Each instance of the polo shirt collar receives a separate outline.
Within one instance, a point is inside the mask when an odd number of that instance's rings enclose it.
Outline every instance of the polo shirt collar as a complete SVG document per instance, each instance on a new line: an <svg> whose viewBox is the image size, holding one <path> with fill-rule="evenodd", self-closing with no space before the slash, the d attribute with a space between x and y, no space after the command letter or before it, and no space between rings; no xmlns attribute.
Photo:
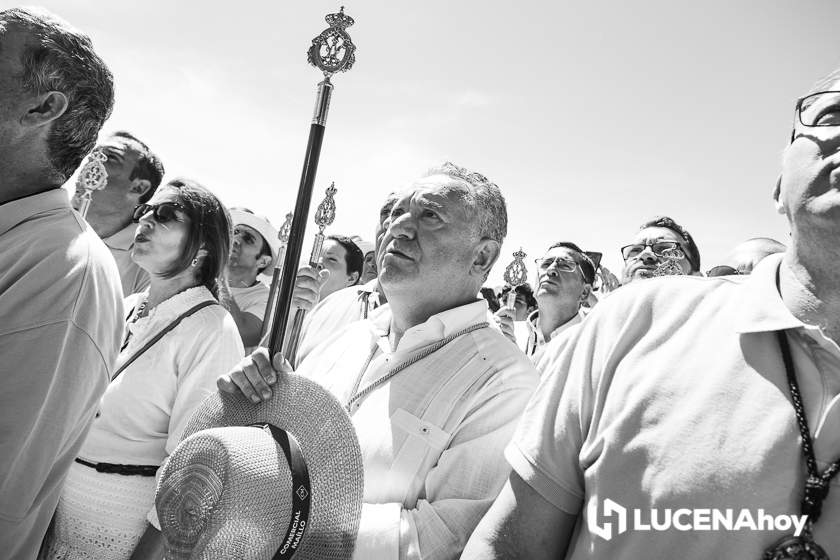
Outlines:
<svg viewBox="0 0 840 560"><path fill-rule="evenodd" d="M71 210L69 199L66 190L59 188L55 188L43 192L19 199L0 205L0 235L3 235L18 225L26 221L37 214L62 209Z"/></svg>
<svg viewBox="0 0 840 560"><path fill-rule="evenodd" d="M774 331L799 328L805 325L793 315L784 303L778 290L777 279L784 255L781 253L768 256L760 261L753 270L751 274L739 287L738 294L740 303L739 312L735 321L735 331L742 334Z"/></svg>
<svg viewBox="0 0 840 560"><path fill-rule="evenodd" d="M109 248L126 251L131 249L136 231L137 227L136 223L131 223L121 230L102 240Z"/></svg>

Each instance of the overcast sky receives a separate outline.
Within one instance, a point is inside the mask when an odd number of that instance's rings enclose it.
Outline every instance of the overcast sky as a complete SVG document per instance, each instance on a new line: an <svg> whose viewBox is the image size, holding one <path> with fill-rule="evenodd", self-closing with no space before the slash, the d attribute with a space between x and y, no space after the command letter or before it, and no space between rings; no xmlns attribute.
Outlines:
<svg viewBox="0 0 840 560"><path fill-rule="evenodd" d="M774 212L771 194L790 127L795 100L818 78L840 64L840 3L835 0L682 0L509 2L385 0L345 2L346 12L357 20L349 31L358 47L354 69L337 77L312 206L313 211L331 180L338 186L336 223L329 231L371 238L381 199L429 167L448 160L481 172L496 182L508 198L509 234L490 283L497 283L514 250L523 245L531 260L555 240L570 240L605 253L604 263L615 271L620 268L619 247L627 243L641 222L656 214L670 215L692 232L700 248L704 270L717 263L735 243L757 235L787 240L785 219ZM305 62L310 40L326 27L323 16L338 9L338 2L246 0L235 2L153 0L133 1L48 0L41 3L88 33L116 78L116 106L105 130L130 129L162 157L169 177L188 176L208 186L229 205L247 206L270 217L276 226L293 207L320 73Z"/></svg>

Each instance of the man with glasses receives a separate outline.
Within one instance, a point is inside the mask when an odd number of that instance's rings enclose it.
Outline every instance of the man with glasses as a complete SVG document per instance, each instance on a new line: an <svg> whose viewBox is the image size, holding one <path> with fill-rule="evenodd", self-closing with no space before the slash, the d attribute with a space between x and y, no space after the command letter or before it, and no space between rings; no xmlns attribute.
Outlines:
<svg viewBox="0 0 840 560"><path fill-rule="evenodd" d="M539 308L528 316L526 323L528 331L526 340L520 343L515 338L512 312L502 307L494 316L502 331L509 339L518 344L534 362L539 357L545 344L582 321L581 305L589 299L595 277L596 265L588 255L582 251L578 245L570 242L559 242L552 245L543 257L536 259L537 281L535 296Z"/></svg>
<svg viewBox="0 0 840 560"><path fill-rule="evenodd" d="M625 263L622 285L627 284L635 280L668 275L698 275L700 268L700 255L694 240L688 231L669 217L661 216L648 221L642 225L631 243L621 248L622 256Z"/></svg>
<svg viewBox="0 0 840 560"><path fill-rule="evenodd" d="M723 279L682 277L630 284L607 298L565 342L564 350L552 358L505 454L513 468L508 483L471 538L463 559L566 559L665 558L704 560L709 558L824 559L840 550L840 376L840 119L840 69L819 83L797 106L791 141L784 151L781 174L774 195L779 211L787 217L792 231L790 249L762 260L749 276ZM727 530L726 511L735 517ZM656 513L660 530L651 525ZM672 523L662 523L669 510Z"/></svg>
<svg viewBox="0 0 840 560"><path fill-rule="evenodd" d="M86 220L110 250L119 270L124 297L145 290L149 283L149 276L130 257L136 226L132 219L134 207L150 200L161 182L164 174L164 168L160 160L146 144L129 132L116 131L95 148L108 157L104 164L107 174L106 188L93 192ZM78 209L83 189L78 188L72 200L73 206Z"/></svg>

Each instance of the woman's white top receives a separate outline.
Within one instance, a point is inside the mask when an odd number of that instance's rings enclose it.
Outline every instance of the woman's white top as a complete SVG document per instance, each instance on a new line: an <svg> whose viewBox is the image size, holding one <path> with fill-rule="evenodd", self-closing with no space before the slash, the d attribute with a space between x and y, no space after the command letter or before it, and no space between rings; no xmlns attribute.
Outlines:
<svg viewBox="0 0 840 560"><path fill-rule="evenodd" d="M100 407L89 434L79 453L79 457L92 462L137 465L159 465L177 446L186 423L197 406L210 394L216 392L216 380L240 361L244 354L242 342L233 319L221 305L209 305L184 319L126 368L108 387L100 402ZM152 338L184 312L203 301L215 300L207 288L199 286L181 292L153 308L147 316L127 324L128 344L120 353L116 363L118 369ZM126 297L125 308L128 312L145 300L149 292L144 292Z"/></svg>

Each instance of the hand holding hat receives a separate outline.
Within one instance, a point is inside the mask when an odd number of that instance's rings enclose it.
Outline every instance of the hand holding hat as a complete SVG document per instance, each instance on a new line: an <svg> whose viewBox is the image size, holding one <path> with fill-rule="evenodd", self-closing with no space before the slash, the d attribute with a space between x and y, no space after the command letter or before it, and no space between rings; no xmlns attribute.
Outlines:
<svg viewBox="0 0 840 560"><path fill-rule="evenodd" d="M190 419L182 440L162 468L156 496L157 513L166 543L166 558L171 560L192 558L293 559L349 559L353 552L360 519L364 484L362 458L353 424L341 404L320 385L299 375L282 372L277 379L273 398L255 405L242 394L220 392L209 397ZM271 371L266 352L253 358Z"/></svg>

